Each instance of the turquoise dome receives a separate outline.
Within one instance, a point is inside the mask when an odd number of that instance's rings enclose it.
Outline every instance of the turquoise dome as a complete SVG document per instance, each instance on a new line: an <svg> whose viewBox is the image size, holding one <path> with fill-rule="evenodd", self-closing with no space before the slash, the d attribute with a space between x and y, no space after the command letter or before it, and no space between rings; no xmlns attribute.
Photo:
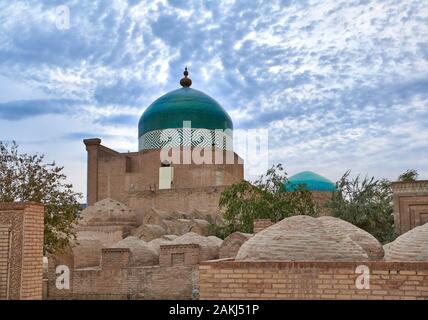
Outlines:
<svg viewBox="0 0 428 320"><path fill-rule="evenodd" d="M190 88L192 82L188 75L187 67L184 72L184 77L180 81L182 88L172 91L162 96L153 102L144 112L140 118L138 128L139 146L139 150L156 149L185 146L210 147L214 146L218 148L229 150L233 150L233 124L231 118L218 102L203 92ZM184 124L188 128L189 124L183 122L190 122L191 131L189 135L183 128Z"/></svg>
<svg viewBox="0 0 428 320"><path fill-rule="evenodd" d="M313 191L320 191L331 192L335 191L335 184L329 180L313 172L309 171L305 171L299 173L292 176L283 184L285 191L293 191L297 189L302 184L306 190Z"/></svg>
<svg viewBox="0 0 428 320"><path fill-rule="evenodd" d="M229 129L233 130L233 124L231 118L218 102L201 91L186 87L184 87L170 92L162 96L153 102L145 111L142 115L139 121L139 137L148 132L156 130L160 130L174 128L183 128L183 121L191 121L191 128L212 129Z"/></svg>

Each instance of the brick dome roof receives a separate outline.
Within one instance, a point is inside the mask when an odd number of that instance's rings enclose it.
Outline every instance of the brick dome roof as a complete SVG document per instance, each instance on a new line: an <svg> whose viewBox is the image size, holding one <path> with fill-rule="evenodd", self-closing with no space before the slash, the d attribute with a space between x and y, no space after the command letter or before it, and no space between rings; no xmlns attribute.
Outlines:
<svg viewBox="0 0 428 320"><path fill-rule="evenodd" d="M389 261L428 261L428 222L423 225L415 228L405 233L400 236L395 240L393 242L389 243L384 246L385 254L384 260Z"/></svg>
<svg viewBox="0 0 428 320"><path fill-rule="evenodd" d="M212 236L208 237L202 236L193 232L189 232L183 235L182 235L171 241L171 244L198 244L200 247L200 261L208 260L217 259L219 255L219 249L221 245L222 240Z"/></svg>
<svg viewBox="0 0 428 320"><path fill-rule="evenodd" d="M339 219L330 217L315 218L301 215L287 218L261 231L244 243L239 250L235 260L254 261L272 260L283 261L363 261L374 259L383 253L380 243L366 232Z"/></svg>
<svg viewBox="0 0 428 320"><path fill-rule="evenodd" d="M130 236L114 244L111 248L129 248L132 254L131 257L130 266L157 265L159 261L159 257L157 252L149 245L144 241L137 238L138 237Z"/></svg>
<svg viewBox="0 0 428 320"><path fill-rule="evenodd" d="M81 215L81 220L78 222L83 225L115 225L136 226L136 216L135 212L124 204L110 198L106 198L82 210Z"/></svg>

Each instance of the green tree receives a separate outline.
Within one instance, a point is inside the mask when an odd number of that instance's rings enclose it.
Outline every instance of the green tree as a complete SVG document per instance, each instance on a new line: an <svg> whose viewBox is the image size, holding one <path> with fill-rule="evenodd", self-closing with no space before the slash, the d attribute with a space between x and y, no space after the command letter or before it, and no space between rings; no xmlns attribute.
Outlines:
<svg viewBox="0 0 428 320"><path fill-rule="evenodd" d="M391 182L385 179L377 180L366 177L362 179L359 174L354 178L350 177L349 169L336 184L336 190L333 194L332 200L327 203L327 207L331 209L331 215L340 218L353 224L375 236L381 243L387 243L395 239L396 235L394 229L394 225Z"/></svg>
<svg viewBox="0 0 428 320"><path fill-rule="evenodd" d="M285 192L283 184L287 179L287 175L280 163L267 170L266 174L261 177L252 183L245 180L235 183L225 188L220 197L219 206L224 211L223 215L224 225L220 226L211 225L213 233L223 238L235 231L248 232L253 232L253 219L271 219L274 223L292 215L301 214L315 216L317 215L317 207L313 201L311 193L302 187L297 190L289 192Z"/></svg>
<svg viewBox="0 0 428 320"><path fill-rule="evenodd" d="M36 154L32 155L18 153L18 145L14 142L10 145L0 141L0 202L27 201L36 201L44 204L45 210L44 249L45 253L51 253L64 248L69 245L71 240L75 239L75 234L73 231L73 224L76 220L79 207L77 199L82 195L73 191L72 185L66 182L66 177L63 172L63 167L56 166L55 162L51 163L44 163L44 155L40 155Z"/></svg>
<svg viewBox="0 0 428 320"><path fill-rule="evenodd" d="M417 180L419 174L418 174L417 170L413 169L408 169L407 171L401 174L398 178L399 181L406 182L413 182Z"/></svg>

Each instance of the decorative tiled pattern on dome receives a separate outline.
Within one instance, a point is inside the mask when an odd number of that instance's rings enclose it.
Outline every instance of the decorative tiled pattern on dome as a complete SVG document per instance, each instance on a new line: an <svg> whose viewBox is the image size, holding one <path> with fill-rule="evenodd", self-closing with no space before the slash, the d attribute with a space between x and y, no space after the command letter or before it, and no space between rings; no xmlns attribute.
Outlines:
<svg viewBox="0 0 428 320"><path fill-rule="evenodd" d="M157 149L161 149L165 147L171 147L190 146L207 147L214 146L220 149L227 150L233 150L233 137L222 131L211 130L207 129L188 129L190 132L183 131L187 129L180 128L174 129L156 130L144 133L139 139L139 150Z"/></svg>
<svg viewBox="0 0 428 320"><path fill-rule="evenodd" d="M212 130L219 129L224 130L228 129L233 130L233 124L231 119L224 108L215 100L202 92L191 88L182 88L167 93L156 100L146 109L140 119L138 129L138 136L140 137L144 134L151 131L173 128L179 128L183 127L183 122L191 122L192 128L199 128Z"/></svg>

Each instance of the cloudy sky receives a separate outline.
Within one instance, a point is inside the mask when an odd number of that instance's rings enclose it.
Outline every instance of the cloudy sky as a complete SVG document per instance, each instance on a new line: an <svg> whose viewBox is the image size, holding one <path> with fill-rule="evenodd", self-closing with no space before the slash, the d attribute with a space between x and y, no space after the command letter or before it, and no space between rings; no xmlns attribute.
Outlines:
<svg viewBox="0 0 428 320"><path fill-rule="evenodd" d="M220 0L194 1L183 0L13 1L0 0L0 140L18 142L22 151L44 153L48 159L61 163L77 191L86 192L86 152L81 139L89 137L100 137L105 145L123 152L137 150L137 124L140 115L152 101L167 91L178 88L184 66L188 66L194 87L214 97L231 115L236 129L269 129L269 163L283 163L290 174L303 170L313 170L335 181L349 168L354 172L393 179L408 168L418 169L421 178L428 178L428 0L294 1ZM64 4L70 11L70 25L64 24Z"/></svg>

